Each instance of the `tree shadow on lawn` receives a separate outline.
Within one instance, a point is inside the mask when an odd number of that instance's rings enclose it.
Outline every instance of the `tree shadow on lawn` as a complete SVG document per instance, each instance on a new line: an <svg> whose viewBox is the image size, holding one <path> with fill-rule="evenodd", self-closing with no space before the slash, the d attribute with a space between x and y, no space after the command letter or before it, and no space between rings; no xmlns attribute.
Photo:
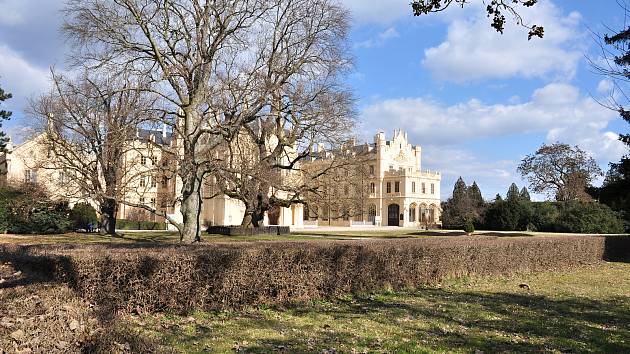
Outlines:
<svg viewBox="0 0 630 354"><path fill-rule="evenodd" d="M369 346L374 343L371 333L363 332L358 325L355 331L347 329L349 324L358 317L364 316L384 327L395 328L391 344L386 337L379 345L393 351L450 350L473 351L477 349L487 352L536 352L557 350L563 352L598 352L615 353L630 352L630 297L619 297L598 301L580 298L558 299L529 294L469 292L456 292L442 289L426 288L402 297L394 296L363 296L333 302L337 305L323 312L335 318L336 323L346 323L332 336L316 337L314 344L319 350L334 347L340 343L360 343L371 349L379 349ZM281 345L290 348L293 343L301 343L297 336L283 340L268 340L247 349L256 352L268 351ZM287 309L294 314L302 317L323 309L295 306Z"/></svg>

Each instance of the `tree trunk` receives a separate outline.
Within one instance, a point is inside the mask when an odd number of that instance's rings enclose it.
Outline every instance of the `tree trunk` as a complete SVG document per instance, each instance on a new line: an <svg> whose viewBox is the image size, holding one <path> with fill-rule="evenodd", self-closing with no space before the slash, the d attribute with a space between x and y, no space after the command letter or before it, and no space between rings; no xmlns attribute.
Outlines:
<svg viewBox="0 0 630 354"><path fill-rule="evenodd" d="M182 189L181 211L183 218L183 225L181 232L180 240L181 242L190 244L201 241L200 215L201 211L201 179L193 175L186 180Z"/></svg>
<svg viewBox="0 0 630 354"><path fill-rule="evenodd" d="M118 208L118 204L115 199L107 198L102 203L100 207L101 217L101 222L100 233L102 234L115 235L116 225L116 216Z"/></svg>
<svg viewBox="0 0 630 354"><path fill-rule="evenodd" d="M252 227L253 215L254 211L253 208L246 204L245 209L244 215L242 220L241 227Z"/></svg>

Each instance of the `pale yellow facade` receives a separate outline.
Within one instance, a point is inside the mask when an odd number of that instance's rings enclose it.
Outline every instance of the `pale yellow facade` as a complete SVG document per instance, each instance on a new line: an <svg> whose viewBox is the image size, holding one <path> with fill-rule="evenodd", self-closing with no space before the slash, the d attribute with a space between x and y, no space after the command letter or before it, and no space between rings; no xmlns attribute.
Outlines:
<svg viewBox="0 0 630 354"><path fill-rule="evenodd" d="M326 201L319 201L319 212L315 213L311 210L306 218L306 225L331 226L361 226L372 225L379 226L430 227L440 225L440 188L441 176L439 172L422 170L422 150L420 146L415 146L410 143L406 132L397 130L391 140L387 140L384 131L375 135L373 143L353 146L358 158L362 159L366 176L359 181L355 179L351 182L341 182L335 188L337 198L352 198L352 192L361 189L348 184L365 184L367 190L363 199L352 203L361 203L361 212L350 216L345 216L337 210L326 210Z"/></svg>
<svg viewBox="0 0 630 354"><path fill-rule="evenodd" d="M267 213L264 224L287 226L299 228L306 226L351 226L364 225L416 227L438 225L440 216L440 172L422 170L421 147L410 144L404 131L396 131L391 141L386 139L385 133L378 133L371 144L357 145L353 147L367 156L364 167L368 174L365 180L367 191L360 201L362 213L345 218L334 214L339 211L325 210L316 216L300 203L288 208L275 208ZM153 131L145 130L138 132L135 139L130 139L130 147L123 158L124 172L124 203L120 203L118 218L123 219L165 221L160 217L132 204L145 205L167 213L174 221L181 221L182 217L177 203L172 203L181 187L181 181L178 177L155 173L161 165L170 163L162 158L161 149L151 147L157 144L174 144L165 131ZM1 155L0 172L3 183L37 183L45 188L53 197L68 200L71 205L81 201L89 202L95 205L91 196L81 194L79 186L73 181L72 173L56 168L44 142L46 138L43 133L15 147L10 147L10 153ZM207 183L202 191L201 221L203 226L218 225L240 225L244 214L244 205L238 200L223 195L215 196L211 183ZM352 189L342 183L334 187L342 196Z"/></svg>

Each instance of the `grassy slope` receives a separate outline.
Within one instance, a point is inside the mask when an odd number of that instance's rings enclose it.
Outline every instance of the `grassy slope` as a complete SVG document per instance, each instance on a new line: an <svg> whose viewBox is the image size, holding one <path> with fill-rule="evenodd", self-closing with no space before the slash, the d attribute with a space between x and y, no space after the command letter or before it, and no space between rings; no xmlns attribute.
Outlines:
<svg viewBox="0 0 630 354"><path fill-rule="evenodd" d="M191 316L161 315L131 316L126 318L138 331L185 352L225 352L236 349L251 352L320 352L334 348L339 352L453 352L470 353L480 350L484 352L630 352L630 263L603 263L598 266L561 274L548 273L501 278L459 279L446 282L437 287L424 288L404 293L387 293L343 298L332 301L320 301L287 308L251 308L236 312L197 312ZM528 283L530 290L519 288L520 283Z"/></svg>

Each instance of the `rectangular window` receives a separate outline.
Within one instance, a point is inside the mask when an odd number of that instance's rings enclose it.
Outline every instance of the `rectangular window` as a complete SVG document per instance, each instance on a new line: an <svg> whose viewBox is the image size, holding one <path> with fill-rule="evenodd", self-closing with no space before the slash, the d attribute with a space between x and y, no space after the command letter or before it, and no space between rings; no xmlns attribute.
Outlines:
<svg viewBox="0 0 630 354"><path fill-rule="evenodd" d="M140 199L140 204L144 204L145 203L145 199L146 198L142 197Z"/></svg>
<svg viewBox="0 0 630 354"><path fill-rule="evenodd" d="M400 192L400 182L396 181L395 184L395 191L396 193Z"/></svg>
<svg viewBox="0 0 630 354"><path fill-rule="evenodd" d="M162 179L162 185L163 187L167 187L168 185L168 178L164 176Z"/></svg>
<svg viewBox="0 0 630 354"><path fill-rule="evenodd" d="M369 168L369 173L372 175L374 175L375 171L374 165L370 165Z"/></svg>
<svg viewBox="0 0 630 354"><path fill-rule="evenodd" d="M426 194L426 187L424 182L422 182L421 185L421 192L422 194Z"/></svg>
<svg viewBox="0 0 630 354"><path fill-rule="evenodd" d="M150 178L151 182L151 187L155 187L157 186L157 182L155 178L156 177L151 176Z"/></svg>
<svg viewBox="0 0 630 354"><path fill-rule="evenodd" d="M416 183L414 182L412 182L412 193L416 193Z"/></svg>
<svg viewBox="0 0 630 354"><path fill-rule="evenodd" d="M146 185L146 181L144 176L142 176L141 178L140 176L140 180L139 183L140 187L145 187Z"/></svg>
<svg viewBox="0 0 630 354"><path fill-rule="evenodd" d="M370 190L373 195L375 192L375 185L376 184L372 183L370 185Z"/></svg>
<svg viewBox="0 0 630 354"><path fill-rule="evenodd" d="M141 155L140 161L141 165L146 165L147 163L147 158L145 156Z"/></svg>
<svg viewBox="0 0 630 354"><path fill-rule="evenodd" d="M433 183L431 185L431 194L435 194L435 187Z"/></svg>
<svg viewBox="0 0 630 354"><path fill-rule="evenodd" d="M151 205L154 209L156 205L156 198L151 198Z"/></svg>
<svg viewBox="0 0 630 354"><path fill-rule="evenodd" d="M387 182L386 187L386 189L387 193L391 193L391 182Z"/></svg>

